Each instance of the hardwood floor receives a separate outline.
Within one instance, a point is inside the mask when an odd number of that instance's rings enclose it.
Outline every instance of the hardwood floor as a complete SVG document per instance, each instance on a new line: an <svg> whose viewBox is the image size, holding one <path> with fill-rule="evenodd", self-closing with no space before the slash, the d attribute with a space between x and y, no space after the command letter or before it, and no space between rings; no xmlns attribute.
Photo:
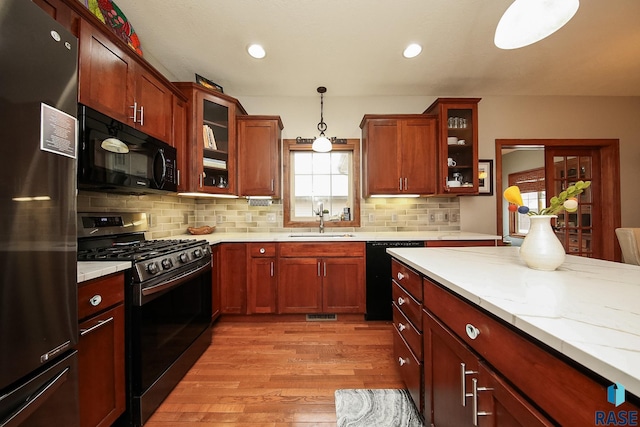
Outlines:
<svg viewBox="0 0 640 427"><path fill-rule="evenodd" d="M212 327L212 344L145 425L145 427L294 426L336 426L334 395L335 389L362 388L403 388L392 354L393 328L391 322L373 322L341 320L331 322L269 321L223 318Z"/></svg>

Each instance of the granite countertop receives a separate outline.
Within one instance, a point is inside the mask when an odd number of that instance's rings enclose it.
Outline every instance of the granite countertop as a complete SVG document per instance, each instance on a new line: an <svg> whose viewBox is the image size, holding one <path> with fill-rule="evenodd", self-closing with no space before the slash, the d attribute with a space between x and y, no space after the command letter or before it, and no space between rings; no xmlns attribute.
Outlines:
<svg viewBox="0 0 640 427"><path fill-rule="evenodd" d="M355 232L332 230L323 234L308 232L254 233L214 233L206 235L192 235L188 234L173 236L166 239L187 239L206 240L211 244L230 242L291 242L314 241L320 242L369 241L390 241L431 240L501 240L501 236L459 231L396 232ZM132 267L130 262L115 262L105 261L103 262L78 262L78 283L127 269Z"/></svg>
<svg viewBox="0 0 640 427"><path fill-rule="evenodd" d="M630 393L640 396L640 303L640 267L631 265L567 255L565 263L555 271L538 271L529 268L519 259L517 247L473 247L469 248L400 248L386 249L391 255L454 292L609 380L623 384Z"/></svg>

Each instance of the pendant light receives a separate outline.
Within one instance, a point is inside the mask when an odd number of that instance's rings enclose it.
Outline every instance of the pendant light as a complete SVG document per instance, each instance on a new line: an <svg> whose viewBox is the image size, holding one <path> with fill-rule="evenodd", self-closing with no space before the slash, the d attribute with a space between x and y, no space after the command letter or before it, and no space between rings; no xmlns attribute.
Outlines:
<svg viewBox="0 0 640 427"><path fill-rule="evenodd" d="M332 148L332 144L330 140L326 137L324 133L327 129L327 126L323 119L323 95L327 91L326 87L317 87L317 92L320 93L321 99L321 116L320 121L317 126L318 131L320 132L319 137L314 140L312 144L312 150L316 152L322 152L320 153L330 152Z"/></svg>
<svg viewBox="0 0 640 427"><path fill-rule="evenodd" d="M497 26L494 39L495 46L502 49L514 49L526 46L541 40L554 33L566 24L575 14L579 7L579 0L515 0L504 13Z"/></svg>

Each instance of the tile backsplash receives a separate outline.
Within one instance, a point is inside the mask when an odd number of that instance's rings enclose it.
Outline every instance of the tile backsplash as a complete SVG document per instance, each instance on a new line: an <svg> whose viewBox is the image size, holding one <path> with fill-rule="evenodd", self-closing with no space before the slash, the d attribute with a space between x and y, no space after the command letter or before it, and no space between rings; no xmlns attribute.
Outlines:
<svg viewBox="0 0 640 427"><path fill-rule="evenodd" d="M78 212L146 212L150 214L150 232L148 238L161 238L185 234L188 226L215 225L218 232L268 232L313 231L317 229L283 228L283 206L281 200L274 200L269 206L249 206L247 199L197 199L167 195L125 195L84 191L80 191L78 197ZM395 231L418 231L443 230L452 231L460 229L460 206L458 197L433 197L429 198L373 198L361 200L361 228L340 228L340 231L364 231L368 232Z"/></svg>

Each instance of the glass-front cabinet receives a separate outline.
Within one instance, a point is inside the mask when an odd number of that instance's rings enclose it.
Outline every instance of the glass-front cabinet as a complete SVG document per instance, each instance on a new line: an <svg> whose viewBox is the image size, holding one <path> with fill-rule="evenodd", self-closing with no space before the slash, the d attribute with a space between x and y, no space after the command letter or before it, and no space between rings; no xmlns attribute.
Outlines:
<svg viewBox="0 0 640 427"><path fill-rule="evenodd" d="M174 83L188 97L187 144L186 154L188 167L184 177L187 181L188 192L201 192L214 194L237 195L237 149L236 116L246 114L246 112L236 99L219 92L205 88L195 83Z"/></svg>
<svg viewBox="0 0 640 427"><path fill-rule="evenodd" d="M451 195L478 194L479 187L478 166L478 117L477 106L480 98L437 98L423 113L438 115L438 145L438 194Z"/></svg>

